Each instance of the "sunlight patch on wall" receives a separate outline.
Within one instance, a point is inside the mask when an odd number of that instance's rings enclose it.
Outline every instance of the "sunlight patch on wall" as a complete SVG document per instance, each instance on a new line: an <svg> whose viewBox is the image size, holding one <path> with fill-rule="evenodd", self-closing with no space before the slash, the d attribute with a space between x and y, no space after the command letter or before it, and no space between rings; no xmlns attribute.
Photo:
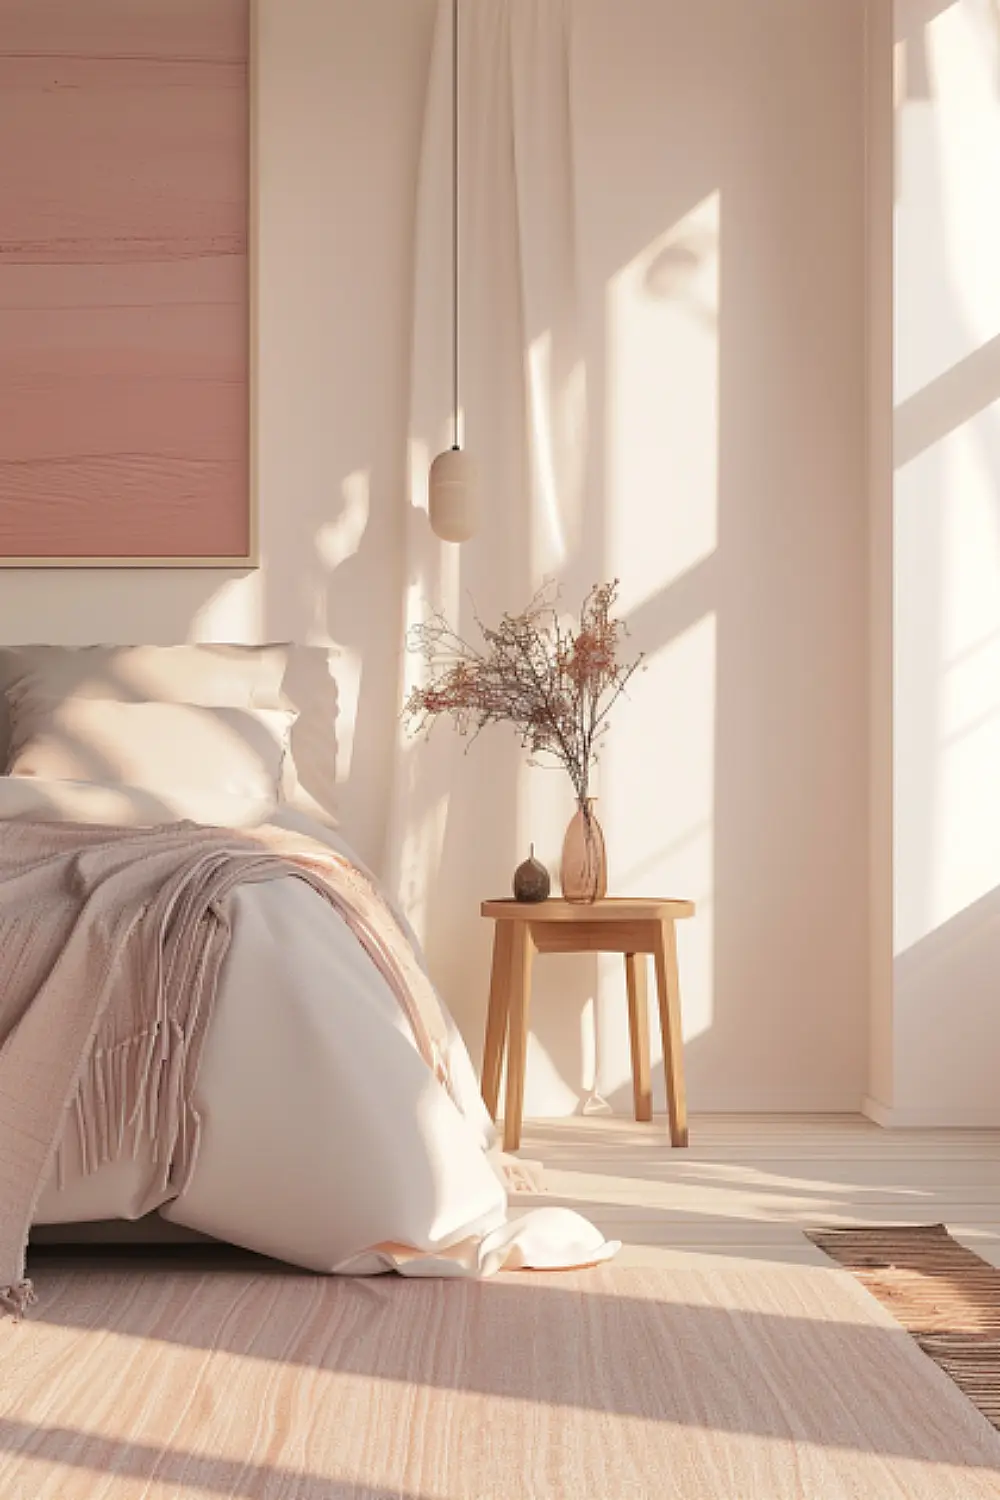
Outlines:
<svg viewBox="0 0 1000 1500"><path fill-rule="evenodd" d="M715 551L717 541L720 192L714 192L621 271L609 287L609 568L620 579L622 612L669 592L670 585ZM649 642L649 659L617 711L604 782L613 798L617 843L626 856L624 893L647 891L664 878L678 891L694 880L698 895L710 892L714 775L715 679L715 616L709 614L675 640ZM660 726L656 746L649 744L649 725ZM671 721L684 729L671 736Z"/></svg>
<svg viewBox="0 0 1000 1500"><path fill-rule="evenodd" d="M427 943L432 873L440 867L447 822L448 794L444 793L434 799L423 812L408 819L399 855L399 900L420 942ZM415 758L411 757L408 769L411 778L415 772Z"/></svg>
<svg viewBox="0 0 1000 1500"><path fill-rule="evenodd" d="M713 613L649 656L647 668L634 679L627 698L620 702L607 748L603 784L611 884L616 894L684 897L697 901L697 920L678 924L682 984L684 1035L689 1040L709 1030L713 1020L714 886L714 815L717 629ZM630 1066L624 1022L620 960L602 960L598 1047L601 1069L600 1092L606 1095L628 1079ZM661 1057L654 1023L653 1057Z"/></svg>
<svg viewBox="0 0 1000 1500"><path fill-rule="evenodd" d="M547 331L532 342L526 353L526 380L532 445L534 496L535 503L532 507L534 574L539 583L547 573L557 571L564 565L567 553L566 539L560 509L553 436L547 417L545 397L552 383L552 334Z"/></svg>
<svg viewBox="0 0 1000 1500"><path fill-rule="evenodd" d="M941 565L943 577L943 665L940 694L939 794L936 811L936 863L931 912L936 926L1000 885L1000 799L997 795L1000 742L1000 554L997 507L1000 502L1000 475L989 465L983 440L989 437L975 428L983 422L996 423L997 415L993 412L962 428L944 444L943 486L950 499L946 510Z"/></svg>
<svg viewBox="0 0 1000 1500"><path fill-rule="evenodd" d="M336 741L336 780L338 784L345 784L350 779L357 725L363 672L363 659L358 651L337 646L335 671L337 694ZM307 644L329 646L335 645L327 637L322 639L311 638Z"/></svg>
<svg viewBox="0 0 1000 1500"><path fill-rule="evenodd" d="M897 469L895 492L896 783L895 794L895 951L901 954L1000 885L1000 804L996 796L1000 740L1000 379L995 351L1000 329L1000 200L992 188L1000 171L1000 104L996 14L977 0L960 0L929 20L912 0L903 0L899 14L905 41L906 79L897 115L899 181L896 220L896 339Z"/></svg>
<svg viewBox="0 0 1000 1500"><path fill-rule="evenodd" d="M429 469L432 457L428 443L422 439L412 438L409 445L409 462L408 466L409 498L412 507L426 512L428 508L429 492Z"/></svg>
<svg viewBox="0 0 1000 1500"><path fill-rule="evenodd" d="M961 319L967 354L1000 332L1000 197L995 190L1000 159L1000 96L997 73L997 16L977 0L965 0L938 17L928 29L936 90L936 112L941 160L941 223L951 264L961 271L952 280L952 295Z"/></svg>
<svg viewBox="0 0 1000 1500"><path fill-rule="evenodd" d="M400 716L396 730L398 767L394 843L392 852L393 886L421 941L426 940L431 893L440 868L448 822L449 794L434 782L427 756L420 753L420 742ZM431 601L452 623L460 620L461 584L461 548L430 540L421 519L422 541L416 555L415 570L406 587L403 606L403 640L408 643L412 629L426 621ZM409 457L410 500L414 510L426 509L430 455L427 443L413 439ZM427 663L420 653L404 648L402 660L402 701L427 680ZM440 726L444 734L450 734L450 726Z"/></svg>
<svg viewBox="0 0 1000 1500"><path fill-rule="evenodd" d="M264 611L263 598L267 560L263 556L259 568L240 577L228 579L193 615L188 635L191 642L259 643L262 637Z"/></svg>
<svg viewBox="0 0 1000 1500"><path fill-rule="evenodd" d="M525 357L532 474L531 539L531 569L534 586L539 588L545 579L560 572L580 539L582 487L586 460L586 379L583 361L575 360L568 370L560 369L554 353L552 332L548 329L531 342Z"/></svg>
<svg viewBox="0 0 1000 1500"><path fill-rule="evenodd" d="M692 622L684 606L678 635L671 590L715 553L718 541L719 352L721 197L716 190L618 272L608 286L607 573L621 580L621 612L644 619L635 645L648 651L647 665L616 710L601 777L612 887L621 895L680 895L699 901L699 919L678 929L683 980L685 1034L690 1040L712 1025L714 794L716 695L716 619L710 594ZM620 961L601 959L597 1024L598 1090L606 1097L626 1083L630 1072Z"/></svg>
<svg viewBox="0 0 1000 1500"><path fill-rule="evenodd" d="M580 1084L584 1097L592 1095L598 1088L596 1033L597 1026L594 997L589 995L583 1005L580 1017L580 1049L581 1053Z"/></svg>
<svg viewBox="0 0 1000 1500"><path fill-rule="evenodd" d="M621 702L607 752L605 800L616 889L624 895L686 896L699 902L696 950L685 954L685 1031L691 1037L711 1026L712 922L704 908L713 893L717 622L713 613L649 657L646 669L634 679L627 699ZM650 726L658 726L652 740Z"/></svg>
<svg viewBox="0 0 1000 1500"><path fill-rule="evenodd" d="M345 478L341 487L343 506L336 518L322 524L316 534L316 550L319 561L328 572L332 572L348 559L356 554L361 544L368 522L370 510L370 475L366 469L351 473Z"/></svg>
<svg viewBox="0 0 1000 1500"><path fill-rule="evenodd" d="M611 571L622 580L622 609L630 611L715 550L717 538L720 193L716 190L614 277L608 288L608 529Z"/></svg>
<svg viewBox="0 0 1000 1500"><path fill-rule="evenodd" d="M336 779L341 785L350 779L364 668L361 654L334 641L329 632L329 577L343 564L356 554L361 546L370 516L370 474L368 470L357 470L346 476L341 485L342 508L336 516L318 528L313 541L319 568L309 581L303 579L303 588L311 588L313 595L311 606L312 623L308 632L308 644L337 647L336 677L338 698Z"/></svg>
<svg viewBox="0 0 1000 1500"><path fill-rule="evenodd" d="M426 681L426 664L420 653L405 649L413 629L426 621L431 604L453 623L458 621L461 596L461 548L427 539L426 523L421 521L421 543L413 575L406 587L403 612L403 698ZM425 511L427 506L430 451L426 442L413 440L410 445L409 466L410 500L414 510ZM400 744L404 750L408 743L407 732L400 724Z"/></svg>

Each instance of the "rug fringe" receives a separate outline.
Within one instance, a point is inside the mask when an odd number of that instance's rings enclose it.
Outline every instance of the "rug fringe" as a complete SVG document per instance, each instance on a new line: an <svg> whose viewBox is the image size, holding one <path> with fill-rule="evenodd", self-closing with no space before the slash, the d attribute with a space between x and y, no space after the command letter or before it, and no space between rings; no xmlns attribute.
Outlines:
<svg viewBox="0 0 1000 1500"><path fill-rule="evenodd" d="M870 1292L994 1427L1000 1430L1000 1271L954 1239L943 1224L931 1225L838 1227L809 1231L807 1237Z"/></svg>

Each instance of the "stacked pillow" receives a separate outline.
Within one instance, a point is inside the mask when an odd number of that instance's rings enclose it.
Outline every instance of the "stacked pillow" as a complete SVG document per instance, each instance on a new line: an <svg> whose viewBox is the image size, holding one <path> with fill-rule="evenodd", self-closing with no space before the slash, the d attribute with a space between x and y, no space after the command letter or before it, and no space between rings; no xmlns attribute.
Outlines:
<svg viewBox="0 0 1000 1500"><path fill-rule="evenodd" d="M201 644L166 647L18 647L0 651L0 680L5 688L9 720L8 783L0 789L0 817L59 817L89 821L150 823L183 819L234 827L258 823L283 802L329 816L330 810L301 786L289 740L299 715L287 687L291 655L310 648ZM329 740L331 754L324 789L328 805L334 770L331 717Z"/></svg>

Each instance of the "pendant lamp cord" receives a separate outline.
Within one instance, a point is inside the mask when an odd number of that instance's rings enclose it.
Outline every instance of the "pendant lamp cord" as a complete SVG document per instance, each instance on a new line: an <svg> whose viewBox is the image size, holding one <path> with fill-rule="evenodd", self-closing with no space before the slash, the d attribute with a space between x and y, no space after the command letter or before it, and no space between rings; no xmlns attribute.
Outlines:
<svg viewBox="0 0 1000 1500"><path fill-rule="evenodd" d="M452 159L453 175L452 189L453 243L453 406L454 430L453 446L456 450L460 447L459 436L459 159L459 0L453 0L452 75Z"/></svg>

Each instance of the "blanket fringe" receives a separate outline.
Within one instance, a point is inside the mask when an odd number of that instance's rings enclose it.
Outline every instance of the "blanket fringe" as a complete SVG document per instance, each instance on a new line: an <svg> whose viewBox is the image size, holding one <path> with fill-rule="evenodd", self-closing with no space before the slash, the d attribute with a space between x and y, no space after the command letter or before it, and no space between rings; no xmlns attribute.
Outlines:
<svg viewBox="0 0 1000 1500"><path fill-rule="evenodd" d="M161 1081L156 1055L160 1026L153 1024L112 1047L95 1047L86 1063L78 1087L72 1114L81 1174L88 1177L104 1165L128 1155L135 1159L141 1141L155 1140ZM67 1146L68 1132L63 1133L56 1156L56 1182L62 1187L68 1174Z"/></svg>
<svg viewBox="0 0 1000 1500"><path fill-rule="evenodd" d="M19 1282L0 1289L0 1315L7 1313L16 1322L22 1319L27 1308L38 1301L32 1281L28 1279L24 1279Z"/></svg>
<svg viewBox="0 0 1000 1500"><path fill-rule="evenodd" d="M544 1169L540 1161L520 1158L496 1148L488 1155L494 1169L509 1192L515 1192L525 1194L539 1194L545 1192Z"/></svg>

